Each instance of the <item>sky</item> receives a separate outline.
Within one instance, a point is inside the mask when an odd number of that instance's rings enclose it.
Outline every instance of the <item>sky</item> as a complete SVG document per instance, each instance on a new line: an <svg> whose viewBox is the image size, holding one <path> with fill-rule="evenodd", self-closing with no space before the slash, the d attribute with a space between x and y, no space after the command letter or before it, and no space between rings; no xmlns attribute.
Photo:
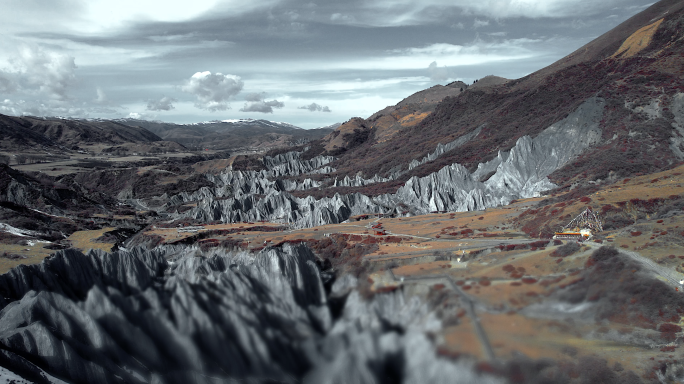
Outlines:
<svg viewBox="0 0 684 384"><path fill-rule="evenodd" d="M82 118L135 118L180 123L247 118L286 122L307 129L343 122L355 116L364 118L420 90L458 80L468 83L491 74L512 79L523 77L560 59L654 3L647 0L329 0L309 1L287 0L3 0L0 15L0 113L10 115L55 116Z"/></svg>

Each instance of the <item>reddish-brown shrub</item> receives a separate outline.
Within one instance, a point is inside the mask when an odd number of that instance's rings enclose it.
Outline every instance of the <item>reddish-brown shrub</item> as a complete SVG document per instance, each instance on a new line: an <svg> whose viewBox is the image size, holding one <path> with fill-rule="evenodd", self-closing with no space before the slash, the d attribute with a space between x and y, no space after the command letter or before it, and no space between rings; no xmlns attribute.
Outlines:
<svg viewBox="0 0 684 384"><path fill-rule="evenodd" d="M657 329L661 332L681 332L682 328L679 326L675 324L667 323L662 323Z"/></svg>

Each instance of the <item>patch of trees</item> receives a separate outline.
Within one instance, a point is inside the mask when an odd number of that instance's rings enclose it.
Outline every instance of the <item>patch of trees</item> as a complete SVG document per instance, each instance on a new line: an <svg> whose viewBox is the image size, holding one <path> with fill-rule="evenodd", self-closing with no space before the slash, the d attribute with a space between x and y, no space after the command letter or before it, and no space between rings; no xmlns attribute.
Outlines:
<svg viewBox="0 0 684 384"><path fill-rule="evenodd" d="M134 196L140 198L159 196L164 194L173 195L183 192L191 193L196 191L203 187L210 187L214 185L201 174L195 174L185 179L182 179L175 183L164 184L160 183L162 176L159 172L149 171L138 177L133 183L132 188Z"/></svg>
<svg viewBox="0 0 684 384"><path fill-rule="evenodd" d="M641 265L625 255L621 255L615 248L604 246L595 251L587 261L585 272L576 280L568 285L565 290L559 292L559 298L572 304L579 304L583 302L596 302L596 321L608 320L612 322L638 326L644 328L655 329L659 323L677 323L684 312L684 296L673 288L642 271ZM665 340L669 337L666 331L662 333Z"/></svg>
<svg viewBox="0 0 684 384"><path fill-rule="evenodd" d="M358 242L362 237L358 235L338 234L333 234L320 240L310 239L298 239L286 241L276 244L278 246L286 242L296 243L305 242L317 256L329 262L336 270L347 271L353 273L358 277L366 271L366 265L363 261L363 256L374 252L379 249L378 243L383 240L368 235ZM352 236L356 236L352 241Z"/></svg>
<svg viewBox="0 0 684 384"><path fill-rule="evenodd" d="M372 134L372 129L355 128L352 133L347 133L343 134L343 139L345 142L345 148L350 149L356 147L366 142L370 138L372 137L371 132Z"/></svg>
<svg viewBox="0 0 684 384"><path fill-rule="evenodd" d="M577 242L571 241L555 249L550 255L553 257L566 257L571 255L575 253L580 250L580 246Z"/></svg>
<svg viewBox="0 0 684 384"><path fill-rule="evenodd" d="M294 151L300 152L304 150L304 148L309 145L307 143L306 145L290 146L288 148L288 146L276 148L271 149L264 153L264 156L274 157L278 155L283 154Z"/></svg>
<svg viewBox="0 0 684 384"><path fill-rule="evenodd" d="M234 170L249 171L256 171L267 170L262 160L258 156L254 155L239 155L233 162L232 166Z"/></svg>

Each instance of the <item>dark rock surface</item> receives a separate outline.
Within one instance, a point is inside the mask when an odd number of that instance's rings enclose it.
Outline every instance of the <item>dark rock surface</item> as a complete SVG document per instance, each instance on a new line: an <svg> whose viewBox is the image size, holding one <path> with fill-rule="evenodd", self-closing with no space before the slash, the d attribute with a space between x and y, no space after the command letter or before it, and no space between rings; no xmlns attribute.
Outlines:
<svg viewBox="0 0 684 384"><path fill-rule="evenodd" d="M0 314L0 363L11 372L33 378L37 382L57 382L52 377L75 383L233 383L240 382L321 383L442 382L456 374L465 382L500 382L495 378L475 373L471 363L463 361L455 363L437 357L425 331L439 329L441 323L418 298L406 300L401 292L378 296L370 301L362 300L356 291L351 291L339 319L333 320L327 305L327 295L312 253L306 246L285 245L281 248L268 248L257 254L224 252L205 254L193 247L170 246L153 250L136 249L111 253L90 251L87 255L72 250L60 251L39 265L19 267L0 277L2 300ZM356 284L347 278L342 283L348 290ZM343 288L332 289L344 296Z"/></svg>

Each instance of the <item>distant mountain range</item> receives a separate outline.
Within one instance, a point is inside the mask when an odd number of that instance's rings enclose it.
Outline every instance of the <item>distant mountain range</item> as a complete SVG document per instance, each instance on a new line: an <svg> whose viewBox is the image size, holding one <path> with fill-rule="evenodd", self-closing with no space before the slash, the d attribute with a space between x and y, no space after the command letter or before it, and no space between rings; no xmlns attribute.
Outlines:
<svg viewBox="0 0 684 384"><path fill-rule="evenodd" d="M317 140L332 132L336 126L332 128L328 127L307 130L284 122L275 122L266 120L242 119L202 122L193 124L179 124L130 119L116 120L122 124L133 127L139 127L150 131L167 141L174 141L189 148L204 149L268 148L281 146L302 144L311 140Z"/></svg>
<svg viewBox="0 0 684 384"><path fill-rule="evenodd" d="M13 117L0 114L0 149L12 150L29 148L62 146L68 148L97 143L113 145L128 143L145 143L162 141L163 139L146 129L139 127L123 124L117 121L105 120L92 121L62 118Z"/></svg>
<svg viewBox="0 0 684 384"><path fill-rule="evenodd" d="M181 145L190 149L236 150L236 149L265 149L282 146L297 145L321 138L333 131L338 125L316 129L306 130L287 123L247 119L202 122L193 124L178 124L132 119L107 120L103 119L76 119L53 117L8 116L0 114L0 149L11 150L61 146L67 149L73 149L84 145L101 144L115 146L132 143L147 144L166 141L172 143L162 145L166 148L182 149Z"/></svg>

